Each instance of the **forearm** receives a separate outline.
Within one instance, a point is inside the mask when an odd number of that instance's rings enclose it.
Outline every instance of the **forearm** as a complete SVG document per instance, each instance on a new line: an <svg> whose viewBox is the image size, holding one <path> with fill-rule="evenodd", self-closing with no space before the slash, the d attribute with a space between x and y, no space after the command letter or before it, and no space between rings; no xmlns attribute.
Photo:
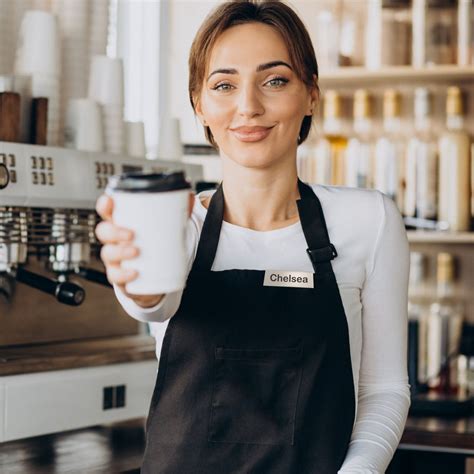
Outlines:
<svg viewBox="0 0 474 474"><path fill-rule="evenodd" d="M402 382L395 384L387 384L379 387L375 384L370 387L360 387L359 399L357 416L348 452L345 461L338 474L384 474L396 450L403 432L410 404L409 385Z"/></svg>

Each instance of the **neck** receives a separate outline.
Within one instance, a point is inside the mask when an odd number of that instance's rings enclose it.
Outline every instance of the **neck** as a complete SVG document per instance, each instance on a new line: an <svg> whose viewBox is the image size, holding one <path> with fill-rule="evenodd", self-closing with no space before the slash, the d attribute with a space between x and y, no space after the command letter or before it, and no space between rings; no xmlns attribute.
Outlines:
<svg viewBox="0 0 474 474"><path fill-rule="evenodd" d="M271 168L250 168L239 165L229 158L222 156L223 170L223 189L225 197L225 203L224 220L235 225L259 231L273 230L296 223L299 219L296 201L300 197L297 182L296 156L291 160L285 160L279 163L273 164Z"/></svg>

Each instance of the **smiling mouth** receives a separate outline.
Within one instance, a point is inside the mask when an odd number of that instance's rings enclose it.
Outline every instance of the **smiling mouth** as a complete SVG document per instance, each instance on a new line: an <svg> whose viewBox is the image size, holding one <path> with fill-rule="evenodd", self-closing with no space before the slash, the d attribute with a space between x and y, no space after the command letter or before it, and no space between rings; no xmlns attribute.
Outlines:
<svg viewBox="0 0 474 474"><path fill-rule="evenodd" d="M231 131L238 140L244 142L258 142L264 140L270 133L273 127L256 127L252 129L251 128L231 129Z"/></svg>

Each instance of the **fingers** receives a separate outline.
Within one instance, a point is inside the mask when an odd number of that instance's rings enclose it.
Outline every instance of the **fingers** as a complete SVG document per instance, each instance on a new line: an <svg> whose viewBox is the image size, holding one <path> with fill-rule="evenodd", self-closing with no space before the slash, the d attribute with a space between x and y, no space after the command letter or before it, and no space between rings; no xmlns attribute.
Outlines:
<svg viewBox="0 0 474 474"><path fill-rule="evenodd" d="M106 268L107 279L111 284L124 285L129 282L135 279L138 275L137 271L131 269L127 269L123 268L118 265L107 265Z"/></svg>
<svg viewBox="0 0 474 474"><path fill-rule="evenodd" d="M103 262L107 265L118 265L121 261L133 258L138 256L139 252L138 248L133 246L121 244L115 245L108 244L103 246L100 252L100 256Z"/></svg>
<svg viewBox="0 0 474 474"><path fill-rule="evenodd" d="M102 194L98 199L96 203L96 210L100 217L104 220L109 220L112 218L113 206L113 199L105 194Z"/></svg>
<svg viewBox="0 0 474 474"><path fill-rule="evenodd" d="M97 238L101 243L106 244L111 244L126 243L130 242L133 238L133 231L127 229L121 228L108 221L102 221L96 226L95 233Z"/></svg>

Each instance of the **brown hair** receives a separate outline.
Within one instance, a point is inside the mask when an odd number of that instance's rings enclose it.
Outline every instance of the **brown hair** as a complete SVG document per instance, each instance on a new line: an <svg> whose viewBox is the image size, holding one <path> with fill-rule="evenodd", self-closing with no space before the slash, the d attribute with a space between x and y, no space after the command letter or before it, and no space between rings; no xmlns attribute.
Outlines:
<svg viewBox="0 0 474 474"><path fill-rule="evenodd" d="M318 76L318 68L314 50L308 31L299 17L289 6L278 0L233 0L224 3L215 8L207 17L197 33L191 47L188 64L189 68L189 79L188 88L190 101L194 111L197 99L200 95L210 56L212 49L218 38L223 32L233 26L253 22L259 22L273 27L283 38L288 48L297 76L309 87L315 87L319 90L318 85L312 75ZM312 122L312 116L305 116L300 129L298 144L302 143L308 136ZM208 141L213 147L218 148L209 126L205 126L205 134Z"/></svg>

